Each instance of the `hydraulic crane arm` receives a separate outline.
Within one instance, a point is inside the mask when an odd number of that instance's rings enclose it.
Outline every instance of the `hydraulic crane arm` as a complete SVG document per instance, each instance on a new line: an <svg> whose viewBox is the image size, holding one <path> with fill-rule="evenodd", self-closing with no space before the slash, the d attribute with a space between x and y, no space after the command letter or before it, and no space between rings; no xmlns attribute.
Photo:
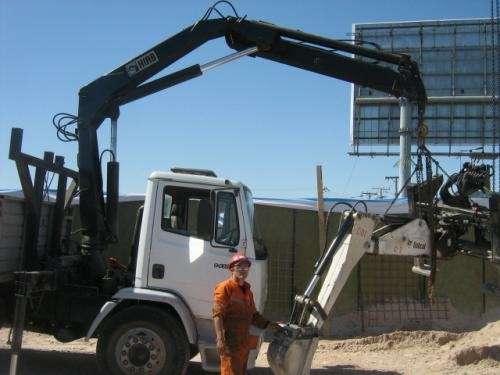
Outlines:
<svg viewBox="0 0 500 375"><path fill-rule="evenodd" d="M415 102L423 108L427 99L425 91L416 62L412 61L408 55L388 53L352 44L281 27L260 21L245 21L232 31L226 39L230 47L239 50L255 45L259 47L259 51L254 55L267 59L371 88L399 97L403 96ZM382 62L394 67L383 66L338 53L348 53ZM267 36L267 44L259 45L258 41L263 39L259 33Z"/></svg>
<svg viewBox="0 0 500 375"><path fill-rule="evenodd" d="M205 69L215 66L217 62L209 66L195 65L150 82L144 83L162 70L208 41L221 37L225 38L228 46L244 55L263 58L375 89L398 97L403 96L418 104L420 114L425 110L426 95L417 64L406 55L389 53L281 27L261 21L251 21L238 17L202 20L175 35L82 88L79 93L78 128L81 217L84 239L82 244L94 251L103 247L109 238L104 202L97 136L97 130L106 118L116 119L119 115L119 106L201 75ZM371 59L366 61L346 54L352 54Z"/></svg>

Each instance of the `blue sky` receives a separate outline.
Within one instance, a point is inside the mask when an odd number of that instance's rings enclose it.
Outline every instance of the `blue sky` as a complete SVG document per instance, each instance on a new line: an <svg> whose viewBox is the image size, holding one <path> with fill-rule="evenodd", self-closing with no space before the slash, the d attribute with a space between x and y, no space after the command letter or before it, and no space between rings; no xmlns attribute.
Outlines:
<svg viewBox="0 0 500 375"><path fill-rule="evenodd" d="M203 76L123 107L118 127L118 158L121 164L121 193L144 193L147 178L153 170L167 170L174 166L213 169L221 176L243 181L254 191L254 195L264 197L309 197L315 195L315 166L321 163L329 196L355 196L376 186L393 186L385 182L384 176L397 175L396 158L357 158L348 156L349 146L350 84L261 59L244 58L209 72ZM78 89L198 20L215 0L181 1L16 1L0 0L0 188L18 188L19 184L15 165L7 158L10 128L14 126L25 128L23 151L40 157L46 149L66 157L67 166L76 168L76 143L64 144L57 140L51 119L58 112L77 113ZM246 14L249 19L265 20L279 25L333 38L346 39L353 23L490 17L490 0L352 1L251 1L233 0L239 14ZM196 63L204 63L233 52L221 40L207 44L173 66L175 70ZM99 131L101 148L109 146L109 122L104 122ZM448 170L458 169L459 159L441 160Z"/></svg>

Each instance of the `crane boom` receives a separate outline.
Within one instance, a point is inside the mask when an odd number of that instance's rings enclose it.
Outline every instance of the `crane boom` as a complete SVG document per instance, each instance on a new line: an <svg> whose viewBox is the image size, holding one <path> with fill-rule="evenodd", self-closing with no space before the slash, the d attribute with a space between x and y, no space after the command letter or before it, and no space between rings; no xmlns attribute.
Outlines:
<svg viewBox="0 0 500 375"><path fill-rule="evenodd" d="M78 128L79 158L78 157L82 231L82 247L92 252L103 249L113 236L107 221L111 217L116 217L115 208L107 208L104 200L103 187L98 145L97 130L106 118L118 119L120 106L203 74L202 66L198 64L146 83L150 78L208 41L224 37L229 47L240 52L254 48L249 56L262 58L375 89L399 97L406 97L418 105L419 113L423 113L427 99L425 89L420 76L418 66L408 55L394 54L281 27L263 21L252 21L239 17L225 17L217 19L204 19L190 26L82 88L79 93ZM117 179L118 173L113 173Z"/></svg>

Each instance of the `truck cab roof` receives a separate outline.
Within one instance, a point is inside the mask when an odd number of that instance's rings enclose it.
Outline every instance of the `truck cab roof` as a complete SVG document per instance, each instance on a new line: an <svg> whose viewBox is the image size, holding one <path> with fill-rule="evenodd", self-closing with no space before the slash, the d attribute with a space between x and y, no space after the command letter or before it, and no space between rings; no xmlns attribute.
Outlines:
<svg viewBox="0 0 500 375"><path fill-rule="evenodd" d="M187 169L184 173L175 172L155 171L150 175L149 180L168 180L173 181L190 183L197 184L210 185L220 187L234 188L235 187L240 187L243 185L241 183L236 181L232 181L228 179L224 179L216 177L191 173L189 173Z"/></svg>

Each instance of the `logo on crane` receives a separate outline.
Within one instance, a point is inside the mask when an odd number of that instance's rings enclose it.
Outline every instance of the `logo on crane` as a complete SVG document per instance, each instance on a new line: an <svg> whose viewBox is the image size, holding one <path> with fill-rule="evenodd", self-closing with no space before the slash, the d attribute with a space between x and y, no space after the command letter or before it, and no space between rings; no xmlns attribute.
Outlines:
<svg viewBox="0 0 500 375"><path fill-rule="evenodd" d="M134 60L126 65L126 71L129 77L131 77L136 74L154 64L158 62L159 60L155 52L151 51Z"/></svg>
<svg viewBox="0 0 500 375"><path fill-rule="evenodd" d="M416 240L408 240L407 243L408 247L412 247L414 249L421 250L425 250L426 248L426 242L420 242Z"/></svg>

